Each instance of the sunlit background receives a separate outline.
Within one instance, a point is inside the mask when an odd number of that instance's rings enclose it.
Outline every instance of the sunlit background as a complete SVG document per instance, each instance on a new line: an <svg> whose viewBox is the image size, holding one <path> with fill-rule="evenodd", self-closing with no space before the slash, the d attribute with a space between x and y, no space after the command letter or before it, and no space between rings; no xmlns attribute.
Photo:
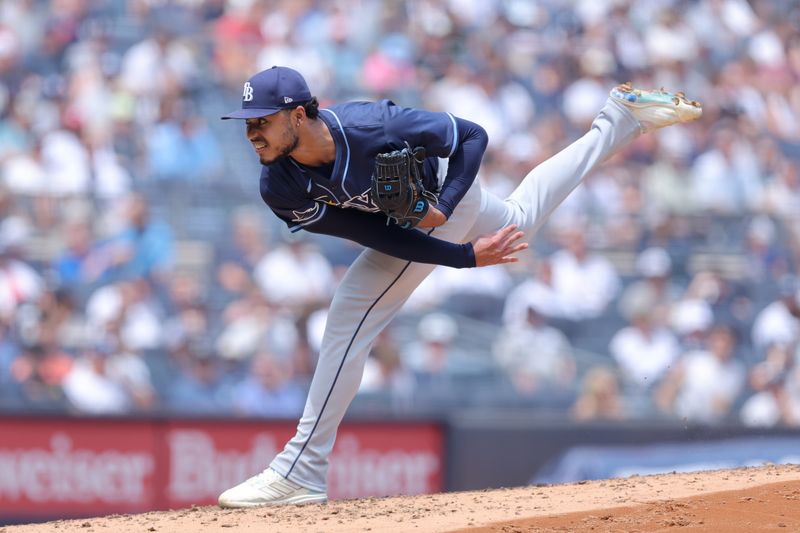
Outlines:
<svg viewBox="0 0 800 533"><path fill-rule="evenodd" d="M529 170L584 133L614 84L631 80L637 87L682 90L704 104L703 120L644 136L597 171L557 210L518 266L460 270L440 268L420 287L376 344L332 458L331 498L429 492L800 459L800 284L796 275L800 251L800 3L786 0L285 0L1 0L0 16L0 523L212 503L219 491L262 469L293 431L314 368L330 296L360 247L338 239L289 233L258 197L259 166L239 124L217 119L240 104L242 82L261 69L283 64L300 70L323 106L342 100L389 98L400 105L447 111L483 125L491 140L478 178L497 195L506 196Z"/></svg>

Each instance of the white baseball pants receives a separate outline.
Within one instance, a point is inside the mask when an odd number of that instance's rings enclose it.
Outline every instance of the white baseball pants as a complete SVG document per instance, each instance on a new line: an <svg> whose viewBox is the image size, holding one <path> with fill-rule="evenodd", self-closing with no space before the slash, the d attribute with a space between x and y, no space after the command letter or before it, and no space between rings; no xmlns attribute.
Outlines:
<svg viewBox="0 0 800 533"><path fill-rule="evenodd" d="M370 347L379 333L391 320L414 290L436 265L412 263L369 249L361 254L348 270L336 291L330 307L318 361L302 416L295 435L270 465L274 470L291 480L312 490L325 491L329 456L332 450L338 427L358 389ZM588 133L531 171L509 197L504 201L482 189L476 180L447 222L432 232L435 237L453 242L466 242L480 235L491 233L511 224L516 224L529 240L552 212L595 167L634 139L641 131L639 123L623 105L609 100L593 123Z"/></svg>

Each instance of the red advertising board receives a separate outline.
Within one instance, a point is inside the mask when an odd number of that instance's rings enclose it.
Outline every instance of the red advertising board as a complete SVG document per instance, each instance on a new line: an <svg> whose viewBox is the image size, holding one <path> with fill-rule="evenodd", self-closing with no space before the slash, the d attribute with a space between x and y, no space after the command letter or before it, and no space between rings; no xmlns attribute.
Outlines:
<svg viewBox="0 0 800 533"><path fill-rule="evenodd" d="M262 470L294 433L294 424L286 422L251 421L161 421L0 418L0 523L22 518L98 515L213 504L221 491ZM329 497L333 499L437 492L443 490L443 440L441 428L435 423L346 423L340 428L329 471Z"/></svg>
<svg viewBox="0 0 800 533"><path fill-rule="evenodd" d="M443 486L442 439L439 427L433 424L344 424L339 430L329 469L329 498L334 499L401 494L421 494L441 491ZM166 500L168 507L180 507L199 502L206 503L213 502L221 491L262 470L294 433L294 425L278 423L249 424L221 422L171 423L166 431L169 472Z"/></svg>
<svg viewBox="0 0 800 533"><path fill-rule="evenodd" d="M87 514L96 511L103 513L140 511L152 508L156 503L156 472L159 467L155 453L157 436L152 424L145 422L0 419L0 517L11 515L34 516L65 516Z"/></svg>

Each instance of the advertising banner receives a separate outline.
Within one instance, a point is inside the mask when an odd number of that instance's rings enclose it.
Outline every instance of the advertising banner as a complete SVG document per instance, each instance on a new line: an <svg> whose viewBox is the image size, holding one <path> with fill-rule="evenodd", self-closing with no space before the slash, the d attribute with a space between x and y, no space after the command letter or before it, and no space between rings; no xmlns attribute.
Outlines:
<svg viewBox="0 0 800 533"><path fill-rule="evenodd" d="M405 494L410 495L443 491L443 443L441 430L434 424L352 424L345 423L340 427L330 463L328 495L332 499ZM213 503L221 491L238 483L263 469L294 433L295 425L286 423L254 423L170 423L165 432L169 478L166 494L166 507L184 507L193 503Z"/></svg>
<svg viewBox="0 0 800 533"><path fill-rule="evenodd" d="M67 516L93 513L98 514L141 511L153 508L156 504L157 484L157 437L150 423L109 421L0 419L0 518L10 515L23 516Z"/></svg>
<svg viewBox="0 0 800 533"><path fill-rule="evenodd" d="M80 419L0 418L0 524L20 519L90 516L214 504L220 492L263 470L294 433L295 426L287 422L239 420L231 421L193 421ZM439 425L432 423L345 423L340 427L329 470L329 497L333 499L440 492L444 489L443 433Z"/></svg>

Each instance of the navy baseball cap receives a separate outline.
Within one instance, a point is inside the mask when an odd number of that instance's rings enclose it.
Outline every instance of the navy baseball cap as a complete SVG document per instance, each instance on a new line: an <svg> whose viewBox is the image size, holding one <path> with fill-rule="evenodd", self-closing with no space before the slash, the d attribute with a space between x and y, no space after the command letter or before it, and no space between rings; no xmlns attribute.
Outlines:
<svg viewBox="0 0 800 533"><path fill-rule="evenodd" d="M252 76L244 85L242 97L242 108L221 117L223 119L244 119L257 118L270 115L287 108L293 108L312 99L310 91L304 78L299 72L287 67L274 66Z"/></svg>

